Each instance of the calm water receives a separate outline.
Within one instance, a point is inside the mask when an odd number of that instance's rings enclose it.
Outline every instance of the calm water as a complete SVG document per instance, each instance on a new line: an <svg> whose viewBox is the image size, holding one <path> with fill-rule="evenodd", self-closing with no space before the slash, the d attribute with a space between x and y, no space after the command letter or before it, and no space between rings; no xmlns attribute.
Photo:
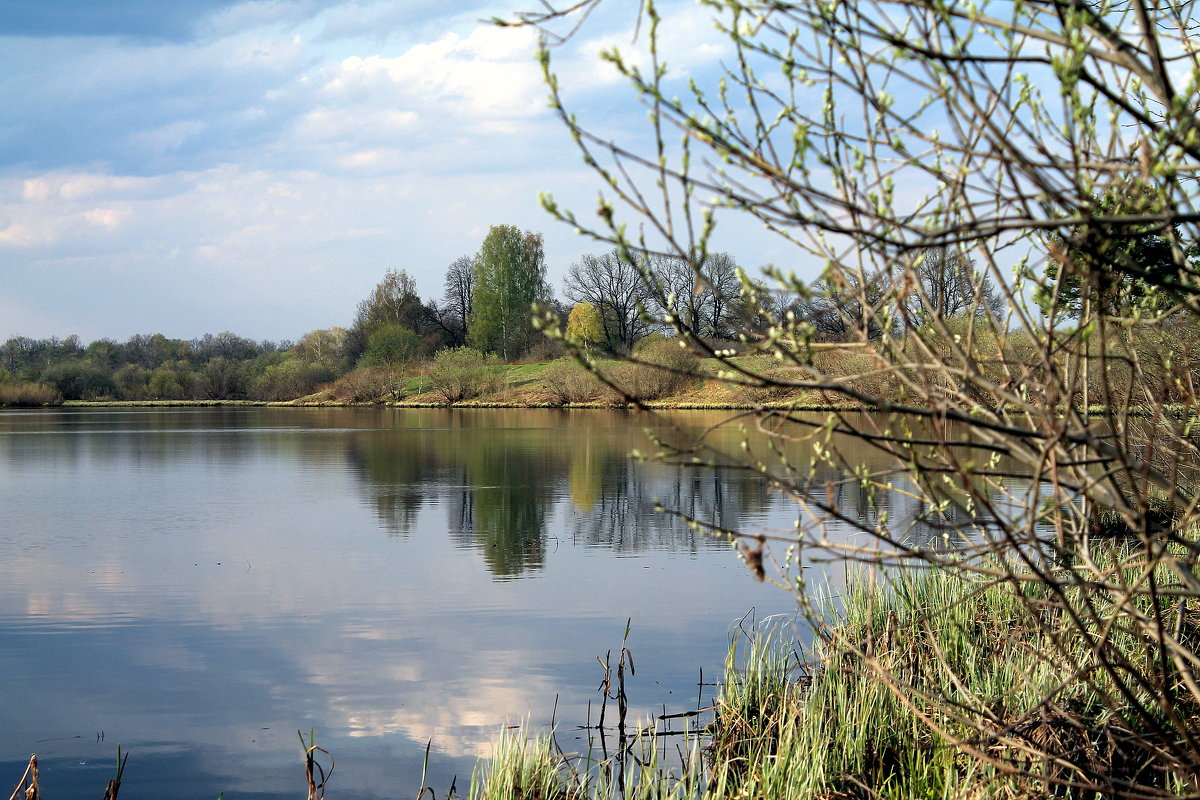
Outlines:
<svg viewBox="0 0 1200 800"><path fill-rule="evenodd" d="M187 409L0 413L0 661L7 699L0 711L0 783L16 781L30 752L39 753L45 794L65 798L103 791L119 743L132 753L122 797L295 797L304 780L296 729L311 729L338 760L330 794L347 797L413 797L426 742L431 740L431 782L443 789L457 773L461 786L502 725L523 719L547 723L557 695L560 730L583 722L600 676L595 657L617 647L629 616L638 674L631 688L636 709L694 704L699 669L718 675L730 625L752 608L760 615L789 610L787 595L751 581L726 544L699 535L652 509L655 499L726 524L787 528L795 511L747 477L633 462L627 454L648 447L641 429L652 420L615 412L385 410L365 409ZM684 426L707 425L714 415L681 415Z"/></svg>
<svg viewBox="0 0 1200 800"><path fill-rule="evenodd" d="M121 798L297 797L304 781L296 729L311 729L338 760L329 795L360 798L415 796L426 742L431 742L430 782L442 792L456 774L461 788L502 725L527 719L544 725L554 709L565 740L575 736L601 676L595 657L618 647L628 617L638 672L630 687L635 710L684 710L696 703L699 670L719 676L731 625L753 609L757 617L791 611L787 594L752 580L726 543L705 537L653 509L655 499L720 524L759 530L788 530L796 508L748 475L634 461L631 449L651 450L641 429L655 419L621 412L349 409L167 409L0 412L0 662L7 697L0 713L0 785L17 780L31 751L39 754L47 797L101 794L119 744L132 753ZM723 414L673 414L674 423L699 431Z"/></svg>

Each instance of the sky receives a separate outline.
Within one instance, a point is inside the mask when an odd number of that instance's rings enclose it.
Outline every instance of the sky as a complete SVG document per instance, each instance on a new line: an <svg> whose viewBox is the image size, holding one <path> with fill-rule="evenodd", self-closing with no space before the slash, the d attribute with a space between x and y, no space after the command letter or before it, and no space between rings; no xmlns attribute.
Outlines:
<svg viewBox="0 0 1200 800"><path fill-rule="evenodd" d="M389 269L406 269L426 299L442 297L445 269L455 258L475 253L491 225L507 224L544 233L549 282L560 297L567 268L582 254L604 250L541 210L539 191L588 219L601 187L547 103L531 29L499 29L487 21L537 4L424 0L0 0L0 299L0 338L78 335L85 341L155 332L186 339L227 330L253 339L295 340L309 330L351 323L356 305ZM646 110L597 54L603 47L635 45L636 3L610 0L553 58L571 107L585 123L626 142L646 135ZM728 51L703 10L689 0L664 2L664 48L675 82L714 80ZM777 244L755 226L733 226L716 242L751 270L782 257Z"/></svg>

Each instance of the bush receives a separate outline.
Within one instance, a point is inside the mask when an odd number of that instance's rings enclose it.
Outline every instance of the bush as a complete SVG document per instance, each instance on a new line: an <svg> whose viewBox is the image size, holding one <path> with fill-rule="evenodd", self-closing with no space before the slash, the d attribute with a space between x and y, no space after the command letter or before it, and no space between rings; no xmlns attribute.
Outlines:
<svg viewBox="0 0 1200 800"><path fill-rule="evenodd" d="M618 364L611 372L611 379L627 398L637 401L655 400L680 393L695 381L700 361L691 351L681 347L677 340L661 337L655 337L643 341L634 351L634 361Z"/></svg>
<svg viewBox="0 0 1200 800"><path fill-rule="evenodd" d="M573 403L588 403L612 397L612 391L590 372L569 359L564 359L550 365L542 375L553 404L562 405Z"/></svg>
<svg viewBox="0 0 1200 800"><path fill-rule="evenodd" d="M288 358L278 364L269 366L255 382L252 391L253 396L257 399L272 401L292 400L313 392L318 385L330 381L334 376L333 370L326 364L319 362L309 362L294 358Z"/></svg>
<svg viewBox="0 0 1200 800"><path fill-rule="evenodd" d="M794 380L802 376L795 371L782 366L778 360L766 355L756 355L740 358L737 363L741 368L768 381L779 381L784 382ZM741 402L754 403L762 403L783 398L800 391L784 385L769 384L762 386L745 385L733 387L735 395ZM749 377L738 375L737 379L749 381Z"/></svg>
<svg viewBox="0 0 1200 800"><path fill-rule="evenodd" d="M359 366L379 366L394 367L412 360L422 345L422 338L411 329L397 323L383 323L372 330L368 337L366 349L357 362Z"/></svg>
<svg viewBox="0 0 1200 800"><path fill-rule="evenodd" d="M444 349L436 355L428 373L432 391L450 404L496 392L504 385L498 357L466 347Z"/></svg>
<svg viewBox="0 0 1200 800"><path fill-rule="evenodd" d="M358 368L343 376L334 383L330 390L333 399L342 402L360 403L382 401L391 391L393 381L388 371L369 368Z"/></svg>
<svg viewBox="0 0 1200 800"><path fill-rule="evenodd" d="M26 383L6 384L0 383L0 406L29 407L37 407L49 405L60 405L62 401L62 396L54 386L44 383Z"/></svg>

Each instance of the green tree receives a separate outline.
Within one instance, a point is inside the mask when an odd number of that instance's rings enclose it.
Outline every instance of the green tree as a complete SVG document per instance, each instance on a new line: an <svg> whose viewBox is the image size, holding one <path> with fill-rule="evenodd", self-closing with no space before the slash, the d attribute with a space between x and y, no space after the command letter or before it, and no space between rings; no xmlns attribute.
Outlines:
<svg viewBox="0 0 1200 800"><path fill-rule="evenodd" d="M197 389L202 399L222 400L245 399L248 390L246 374L241 363L219 356L208 361L200 371L197 377Z"/></svg>
<svg viewBox="0 0 1200 800"><path fill-rule="evenodd" d="M376 326L369 335L366 349L358 361L358 366L380 366L392 369L413 359L416 355L421 343L420 337L411 329L398 323L388 322Z"/></svg>
<svg viewBox="0 0 1200 800"><path fill-rule="evenodd" d="M44 371L43 379L53 384L66 400L91 400L115 395L117 388L111 374L100 366L91 362L77 359L71 359L53 364Z"/></svg>
<svg viewBox="0 0 1200 800"><path fill-rule="evenodd" d="M147 393L151 399L181 399L185 396L185 392L175 372L165 368L159 368L151 375L147 385Z"/></svg>
<svg viewBox="0 0 1200 800"><path fill-rule="evenodd" d="M528 231L523 233L516 226L498 225L491 228L474 261L474 283L471 314L468 324L468 344L478 349L499 354L503 360L513 360L528 350L534 339L531 308L533 304L548 299L550 292L545 280L545 261L542 236Z"/></svg>
<svg viewBox="0 0 1200 800"><path fill-rule="evenodd" d="M1187 275L1200 272L1195 242L1185 248L1179 224L1165 225L1154 217L1161 216L1167 201L1145 186L1121 185L1096 201L1086 221L1048 236L1048 258L1044 278L1036 289L1035 298L1045 314L1057 312L1067 317L1081 317L1089 300L1092 313L1120 314L1139 304L1165 309L1189 291L1186 285ZM1150 216L1149 220L1129 221L1142 216Z"/></svg>
<svg viewBox="0 0 1200 800"><path fill-rule="evenodd" d="M305 334L294 346L294 350L303 358L308 361L335 364L343 359L347 333L346 329L336 326L325 329L316 329Z"/></svg>
<svg viewBox="0 0 1200 800"><path fill-rule="evenodd" d="M414 279L404 270L390 269L372 291L369 296L359 303L354 323L347 333L344 345L345 356L355 363L367 348L370 335L378 327L385 324L398 324L417 332L419 336L425 333L429 327L430 310L421 302Z"/></svg>

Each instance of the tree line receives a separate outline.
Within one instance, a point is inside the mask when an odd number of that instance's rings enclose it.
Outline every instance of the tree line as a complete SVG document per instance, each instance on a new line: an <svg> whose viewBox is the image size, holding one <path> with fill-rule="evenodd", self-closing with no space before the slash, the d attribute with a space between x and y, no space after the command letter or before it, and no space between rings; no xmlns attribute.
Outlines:
<svg viewBox="0 0 1200 800"><path fill-rule="evenodd" d="M547 279L542 235L509 225L492 226L476 254L460 257L447 266L441 299L421 300L414 278L402 269L391 269L359 304L350 326L312 330L293 342L254 341L227 331L190 340L169 338L160 333L136 335L121 343L105 337L85 345L78 337L35 339L16 335L0 345L0 385L41 385L40 403L55 392L65 400L291 400L350 374L376 378L365 392L386 395L388 379L449 349L470 349L505 362L548 359L562 355L561 346L541 336L533 326L531 308L537 305L595 352L624 356L650 335L680 329L697 340L731 344L745 331L759 329L774 317L802 320L824 341L852 340L863 325L878 325L875 306L891 276L878 274L859 281L795 283L785 291L749 279L731 255L719 252L685 257L626 250L584 255L568 268L564 285L565 303L555 298ZM950 317L968 308L989 308L998 302L989 282L975 273L967 259L944 247L926 252L915 274L921 277L918 295L930 299L937 313ZM929 313L929 305L914 303L910 313Z"/></svg>

